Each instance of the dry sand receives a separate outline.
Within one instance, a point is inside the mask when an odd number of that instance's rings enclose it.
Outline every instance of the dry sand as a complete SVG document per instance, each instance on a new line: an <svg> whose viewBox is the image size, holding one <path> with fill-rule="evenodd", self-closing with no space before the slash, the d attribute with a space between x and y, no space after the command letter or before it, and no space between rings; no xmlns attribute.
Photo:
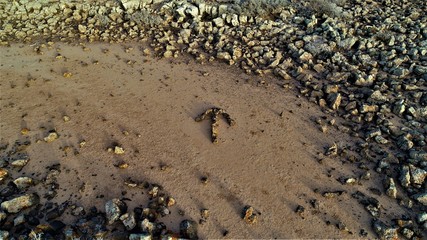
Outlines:
<svg viewBox="0 0 427 240"><path fill-rule="evenodd" d="M200 220L200 209L210 209L210 216L207 222L199 226L199 237L204 238L222 238L225 230L229 231L225 238L358 238L360 229L366 229L369 238L376 238L371 228L371 215L350 195L357 190L372 195L368 189L372 187L382 189L380 178L372 171L373 179L354 186L341 185L337 177L358 177L363 171L342 159L323 156L325 148L336 142L342 146L352 146L356 140L330 126L327 133L322 133L313 120L326 115L315 105L297 96L296 82L289 82L290 89L281 87L284 83L272 77L247 75L236 68L215 62L202 65L184 57L170 60L144 56L138 44L119 45L91 44L86 47L55 43L52 49L42 49L43 54L37 54L30 45L14 44L10 47L0 47L1 143L10 143L27 138L32 142L27 149L31 162L20 172L20 176L32 176L40 181L45 175L46 167L60 162L62 171L58 179L60 187L55 202L71 201L86 208L93 206L103 210L106 200L117 197L129 198L129 208L147 205L146 194L139 189L130 189L123 184L125 179L158 183L178 202L171 215L163 219L168 228L178 232L181 219ZM211 144L209 132L210 121L194 122L195 117L210 107L225 108L238 123L230 128L224 120L220 121L219 144ZM255 225L246 224L240 216L245 205L251 205L259 212L258 221ZM383 216L390 220L389 209L396 215L403 211L397 204L384 196L376 196L384 207ZM343 190L348 192L332 200L322 197L323 191ZM52 130L56 130L60 137L52 143L38 142ZM115 144L119 144L126 150L124 155L116 155L106 150ZM353 234L339 230L335 225L343 222ZM301 205L307 210L301 216L295 213L297 205ZM320 209L313 209L309 202L316 198L320 204ZM126 170L114 166L122 162L130 164ZM21 136L22 127L30 130L28 136ZM70 224L73 217L66 215L61 219ZM38 185L31 191L44 192L43 186ZM208 183L203 185L199 179L208 176ZM64 72L73 73L69 79L63 76ZM65 115L71 117L69 122L62 121ZM80 149L79 143L84 140L87 144ZM178 210L184 210L184 216L178 215ZM128 47L134 47L128 52L124 51ZM64 151L68 145L72 151Z"/></svg>

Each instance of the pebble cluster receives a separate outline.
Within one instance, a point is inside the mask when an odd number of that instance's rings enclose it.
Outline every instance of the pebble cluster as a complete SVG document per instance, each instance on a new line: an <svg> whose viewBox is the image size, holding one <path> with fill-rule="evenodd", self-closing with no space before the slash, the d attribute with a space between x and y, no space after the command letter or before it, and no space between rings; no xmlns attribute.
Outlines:
<svg viewBox="0 0 427 240"><path fill-rule="evenodd" d="M79 2L42 0L38 1L21 0L1 4L0 11L1 26L0 41L3 46L15 41L33 42L41 39L47 41L98 41L113 42L140 41L149 43L156 56L168 58L186 54L192 55L201 63L218 60L237 66L247 72L261 75L270 73L278 76L280 85L287 86L296 78L299 94L316 103L328 114L345 120L345 124L330 124L343 132L347 132L358 139L353 150L360 154L360 158L348 159L367 171L363 178L370 179L365 162L384 177L384 193L407 208L410 214L399 219L391 226L381 221L380 204L376 199L356 192L352 194L373 216L373 228L381 239L397 239L399 235L409 239L422 238L427 228L427 192L426 188L427 166L427 17L427 3L423 0L359 0L343 1L323 0L301 1L203 1L195 0L165 1L159 0L83 1ZM2 190L1 208L8 213L19 212L19 207L11 203L21 203L24 208L37 204L38 196L29 194L13 198ZM328 149L325 156L347 158L346 151L336 145ZM24 158L10 162L11 166L26 164ZM321 119L316 121L324 132L328 129L326 124ZM7 177L7 170L2 168L0 172L0 181ZM354 183L358 179L343 179L344 184ZM29 184L27 179L17 180L18 185ZM50 141L58 137L51 133L45 140ZM7 217L6 213L0 212L0 222Z"/></svg>

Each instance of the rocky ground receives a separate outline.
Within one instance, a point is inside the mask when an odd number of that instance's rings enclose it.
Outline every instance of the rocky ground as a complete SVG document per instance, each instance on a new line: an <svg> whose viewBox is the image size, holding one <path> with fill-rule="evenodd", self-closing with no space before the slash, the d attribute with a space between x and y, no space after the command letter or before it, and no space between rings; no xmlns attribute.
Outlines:
<svg viewBox="0 0 427 240"><path fill-rule="evenodd" d="M274 75L276 80L270 82L284 89L296 89L298 95L318 106L324 116L313 120L322 132L330 134L331 128L351 137L348 142L331 143L316 157L320 165L325 158L353 165L361 174L357 176L335 176L345 190L319 192L324 199L338 198L344 194L355 200L371 215L371 229L352 230L344 223L339 221L335 225L341 231L364 237L372 230L377 237L385 239L422 239L427 229L427 194L426 190L427 162L426 134L427 130L427 3L423 1L334 1L322 0L304 1L173 1L151 0L93 1L4 1L0 2L0 17L1 21L0 40L5 49L18 42L30 45L37 55L51 50L59 43L95 42L122 43L140 43L146 46L140 50L146 55L168 59L192 57L200 64L212 64L215 60L239 67L246 73L261 77ZM31 142L5 138L2 132L2 156L0 172L1 190L1 236L5 238L46 236L68 238L83 236L102 237L112 229L104 227L119 222L129 231L133 231L132 239L174 237L160 221L174 205L174 198L164 193L156 184L144 183L143 187L150 196L147 207L128 212L124 200L119 197L105 201L105 209L82 209L65 201L61 204L48 204L42 199L54 199L57 186L55 180L61 169L58 165L49 166L42 177L19 176L20 169L24 169L31 158L24 150ZM196 222L183 218L179 232L181 237L197 238ZM241 206L243 220L253 224L259 216L254 208ZM83 216L73 225L64 224L60 217L65 210ZM47 195L41 196L25 189L37 183L40 179L47 190ZM61 135L52 128L39 140L47 143L55 141ZM307 206L295 205L295 214L305 216L308 207L318 208L316 199ZM110 144L111 152L120 155L123 149L118 144ZM2 81L2 119L5 119L4 85ZM383 213L384 205L398 204L398 208ZM73 71L60 71L63 78L73 78ZM375 188L362 185L364 181L380 182ZM23 126L20 133L25 136L30 130ZM58 50L55 59L60 60L65 57ZM38 216L41 212L46 221L41 224ZM128 167L124 162L118 164L119 169ZM210 213L204 210L202 220ZM81 138L79 142L83 148L85 141ZM255 85L267 85L261 81ZM356 190L355 186L368 191ZM132 65L132 59L126 63Z"/></svg>

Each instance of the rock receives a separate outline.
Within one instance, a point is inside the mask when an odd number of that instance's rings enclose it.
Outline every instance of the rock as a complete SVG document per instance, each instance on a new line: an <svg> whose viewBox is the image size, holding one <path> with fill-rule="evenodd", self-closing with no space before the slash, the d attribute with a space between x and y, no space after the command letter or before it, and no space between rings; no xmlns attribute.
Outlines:
<svg viewBox="0 0 427 240"><path fill-rule="evenodd" d="M121 0L121 2L122 4L125 9L125 10L129 10L138 9L140 6L140 0Z"/></svg>
<svg viewBox="0 0 427 240"><path fill-rule="evenodd" d="M151 240L152 238L153 237L149 234L137 234L133 233L129 235L129 240Z"/></svg>
<svg viewBox="0 0 427 240"><path fill-rule="evenodd" d="M126 204L122 201L116 198L109 201L105 204L106 215L107 221L108 219L108 224L112 225L115 221L119 220L120 216L125 212L126 212L127 208Z"/></svg>
<svg viewBox="0 0 427 240"><path fill-rule="evenodd" d="M413 234L414 236L414 231L410 230L412 229L407 228L403 228L401 231L401 234L407 239L412 239Z"/></svg>
<svg viewBox="0 0 427 240"><path fill-rule="evenodd" d="M183 220L180 224L180 233L182 236L183 237L187 239L198 239L198 232L197 227L198 227L196 222L189 220Z"/></svg>
<svg viewBox="0 0 427 240"><path fill-rule="evenodd" d="M390 197L395 199L397 196L397 189L393 178L387 178L385 185L386 185L386 194Z"/></svg>
<svg viewBox="0 0 427 240"><path fill-rule="evenodd" d="M35 205L39 203L40 200L38 195L34 193L33 194L29 194L20 196L12 199L8 201L5 201L1 203L1 208L6 211L10 213L16 213L22 210L23 209L28 208Z"/></svg>
<svg viewBox="0 0 427 240"><path fill-rule="evenodd" d="M417 221L420 223L426 222L427 220L427 212L422 212L418 214L417 217Z"/></svg>
<svg viewBox="0 0 427 240"><path fill-rule="evenodd" d="M16 179L13 182L16 186L18 189L22 190L27 188L33 185L34 183L32 178L28 177L20 177Z"/></svg>
<svg viewBox="0 0 427 240"><path fill-rule="evenodd" d="M115 145L114 152L115 154L120 155L125 153L124 149L122 147L116 146Z"/></svg>
<svg viewBox="0 0 427 240"><path fill-rule="evenodd" d="M222 18L218 17L218 18L213 19L213 21L215 25L216 26L220 28L224 26L224 20Z"/></svg>
<svg viewBox="0 0 427 240"><path fill-rule="evenodd" d="M79 32L83 34L86 32L87 28L86 26L79 24L78 27Z"/></svg>
<svg viewBox="0 0 427 240"><path fill-rule="evenodd" d="M257 216L254 208L250 206L246 206L243 210L243 218L247 224L253 224L257 222Z"/></svg>
<svg viewBox="0 0 427 240"><path fill-rule="evenodd" d="M390 227L385 224L379 220L375 220L373 223L373 226L374 230L378 235L380 239L385 240L398 239L398 229L396 228Z"/></svg>
<svg viewBox="0 0 427 240"><path fill-rule="evenodd" d="M427 176L427 171L423 170L424 169L418 168L416 167L411 164L409 166L411 176L411 180L413 184L421 185L423 184L425 179Z"/></svg>
<svg viewBox="0 0 427 240"><path fill-rule="evenodd" d="M142 231L143 232L147 233L152 234L155 228L155 227L154 223L150 222L146 217L143 221L141 221L140 227Z"/></svg>
<svg viewBox="0 0 427 240"><path fill-rule="evenodd" d="M14 221L14 225L15 227L21 224L25 223L25 216L22 214L18 216L14 219L13 223Z"/></svg>
<svg viewBox="0 0 427 240"><path fill-rule="evenodd" d="M338 110L339 107L341 103L341 94L339 93L332 93L328 95L327 100L329 104L329 107L334 110Z"/></svg>
<svg viewBox="0 0 427 240"><path fill-rule="evenodd" d="M44 141L48 143L52 142L57 139L58 139L58 134L55 132L50 132L47 137L44 138Z"/></svg>
<svg viewBox="0 0 427 240"><path fill-rule="evenodd" d="M407 137L409 136L403 135L402 136L398 138L397 144L401 150L405 150L403 151L409 150L413 147L414 143Z"/></svg>
<svg viewBox="0 0 427 240"><path fill-rule="evenodd" d="M229 60L231 59L231 55L227 52L219 52L218 51L217 56L218 59Z"/></svg>
<svg viewBox="0 0 427 240"><path fill-rule="evenodd" d="M412 198L416 200L425 206L427 206L427 192L422 192L424 193L419 193L412 196Z"/></svg>
<svg viewBox="0 0 427 240"><path fill-rule="evenodd" d="M185 12L191 16L193 17L191 18L195 18L199 15L199 11L198 7L197 7L193 5L188 5L185 11Z"/></svg>
<svg viewBox="0 0 427 240"><path fill-rule="evenodd" d="M416 160L419 161L427 161L427 152L423 151L419 151L411 150L409 153L409 154L411 158Z"/></svg>
<svg viewBox="0 0 427 240"><path fill-rule="evenodd" d="M165 51L163 55L165 58L169 58L173 57L173 52L170 50L166 50L168 51Z"/></svg>
<svg viewBox="0 0 427 240"><path fill-rule="evenodd" d="M129 213L127 213L120 216L120 219L125 227L129 231L135 228L136 226L136 224L135 213L133 212Z"/></svg>
<svg viewBox="0 0 427 240"><path fill-rule="evenodd" d="M4 212L0 210L0 222L1 222L5 219L7 218L7 214Z"/></svg>
<svg viewBox="0 0 427 240"><path fill-rule="evenodd" d="M345 50L350 50L355 43L356 43L358 39L355 37L352 37L348 38L339 42L338 45L340 47L344 49Z"/></svg>
<svg viewBox="0 0 427 240"><path fill-rule="evenodd" d="M0 182L1 184L3 180L8 176L8 173L7 169L1 168L0 169Z"/></svg>
<svg viewBox="0 0 427 240"><path fill-rule="evenodd" d="M402 166L402 171L401 169L399 180L401 184L403 187L407 187L411 184L411 180L409 166Z"/></svg>
<svg viewBox="0 0 427 240"><path fill-rule="evenodd" d="M10 235L8 231L0 230L0 239L5 240L9 240L9 235Z"/></svg>
<svg viewBox="0 0 427 240"><path fill-rule="evenodd" d="M15 160L10 164L14 167L22 168L23 167L27 164L29 160L27 159L17 159L19 160Z"/></svg>

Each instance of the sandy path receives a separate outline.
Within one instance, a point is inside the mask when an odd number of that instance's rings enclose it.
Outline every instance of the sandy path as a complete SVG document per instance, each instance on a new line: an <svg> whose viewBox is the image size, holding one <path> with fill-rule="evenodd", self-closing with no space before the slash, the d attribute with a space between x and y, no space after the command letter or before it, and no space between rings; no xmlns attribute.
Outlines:
<svg viewBox="0 0 427 240"><path fill-rule="evenodd" d="M145 194L140 190L126 188L122 182L129 177L135 180L158 183L177 200L177 205L164 221L171 230L178 231L179 221L185 218L200 220L200 209L210 209L210 219L199 228L201 238L221 238L224 231L230 231L226 238L333 238L356 238L362 228L369 232L369 237L375 236L370 227L370 216L350 194L358 190L373 195L367 190L370 186L382 189L379 179L352 186L345 186L337 181L338 176L357 177L364 172L351 164L343 164L341 160L323 156L324 148L334 142L350 143L349 137L330 126L328 133L322 133L313 119L324 115L316 106L297 96L296 90L280 88L272 78L249 76L234 68L219 63L197 64L189 60L161 60L144 56L137 45L130 44L134 49L126 53L123 46L94 44L87 46L90 51L84 51L83 47L57 44L51 50L43 49L44 55L36 54L29 45L14 45L0 48L1 71L1 143L26 139L19 132L24 127L31 129L28 138L33 143L26 149L31 160L20 174L29 176L36 172L35 178L42 179L45 167L57 163L61 163L60 189L54 201L61 202L69 199L88 208L93 205L101 209L108 199L122 196L131 199L130 208L146 204ZM210 143L209 122L195 123L194 117L213 106L225 108L238 123L231 128L221 119L218 145ZM258 224L248 225L240 217L244 205L251 205L261 213ZM61 135L54 143L36 142L54 128ZM349 192L335 199L326 199L320 194L327 190L344 190ZM376 196L384 207L384 215L390 209L401 209L384 196ZM116 142L125 149L125 155L115 155L105 150ZM353 235L338 229L335 225L340 222L345 223ZM299 204L306 208L303 218L294 212ZM309 202L316 198L320 204L320 209L313 209ZM114 166L121 162L129 163L128 169L120 169ZM199 179L208 176L209 183L204 186ZM72 78L63 78L63 72L72 72ZM82 148L78 147L82 139L88 143ZM73 149L66 154L63 150L66 145ZM178 209L186 211L184 216L177 215ZM65 114L72 119L68 122L62 121ZM34 191L43 191L42 187L34 187ZM318 163L318 158L324 158L323 163ZM59 52L63 59L55 58ZM168 166L167 170L161 170L161 166Z"/></svg>

